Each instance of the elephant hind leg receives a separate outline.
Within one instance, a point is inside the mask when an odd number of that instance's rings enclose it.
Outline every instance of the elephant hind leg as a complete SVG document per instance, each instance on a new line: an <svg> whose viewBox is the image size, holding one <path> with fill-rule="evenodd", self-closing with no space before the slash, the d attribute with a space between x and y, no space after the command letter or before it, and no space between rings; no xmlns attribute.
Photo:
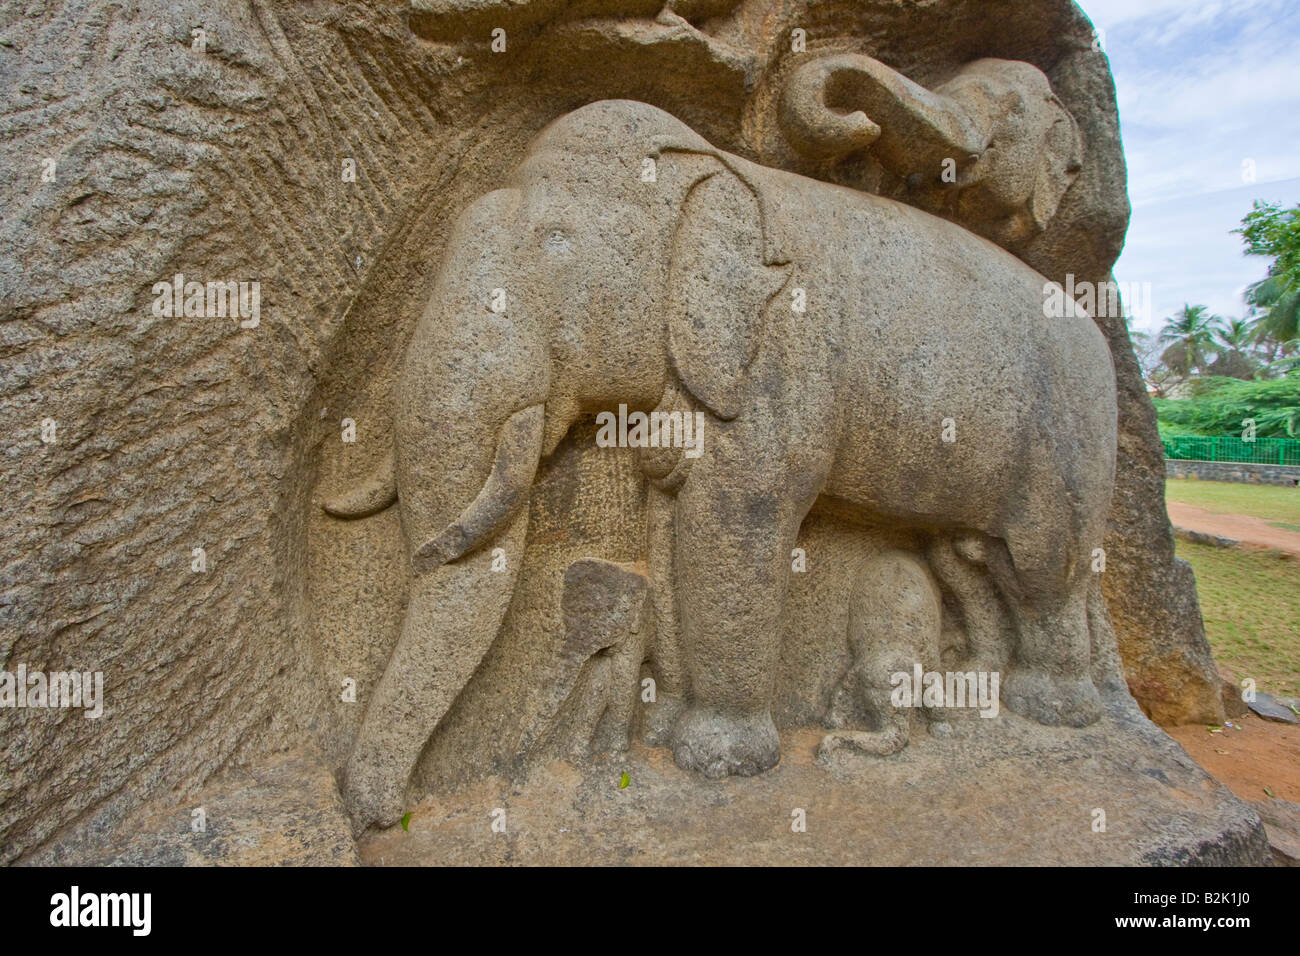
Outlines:
<svg viewBox="0 0 1300 956"><path fill-rule="evenodd" d="M1035 605L1021 604L1016 610L1018 630L1017 658L1010 676L1002 686L1002 700L1012 711L1045 725L1083 727L1095 722L1101 717L1101 701L1090 672L1092 639L1088 612L1087 579L1083 579L1080 586L1063 601Z"/></svg>
<svg viewBox="0 0 1300 956"><path fill-rule="evenodd" d="M1092 639L1088 611L1088 591L1095 574L1090 571L1088 542L1096 539L1075 509L1055 499L1025 513L1042 513L1041 523L1020 519L1007 529L1006 544L1015 580L1013 594L1002 588L1016 629L1016 658L1001 689L1002 700L1012 711L1045 725L1080 727L1090 725L1101 717L1101 700L1091 676Z"/></svg>

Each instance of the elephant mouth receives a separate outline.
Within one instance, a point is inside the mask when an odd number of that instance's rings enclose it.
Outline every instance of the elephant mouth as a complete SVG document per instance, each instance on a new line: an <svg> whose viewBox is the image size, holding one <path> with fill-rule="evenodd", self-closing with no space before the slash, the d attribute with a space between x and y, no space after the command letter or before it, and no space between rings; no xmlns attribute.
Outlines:
<svg viewBox="0 0 1300 956"><path fill-rule="evenodd" d="M511 415L499 432L492 467L487 479L475 498L458 517L439 534L419 547L412 558L415 573L426 573L444 564L451 563L474 551L493 538L527 500L541 455L544 426L544 404L534 404Z"/></svg>

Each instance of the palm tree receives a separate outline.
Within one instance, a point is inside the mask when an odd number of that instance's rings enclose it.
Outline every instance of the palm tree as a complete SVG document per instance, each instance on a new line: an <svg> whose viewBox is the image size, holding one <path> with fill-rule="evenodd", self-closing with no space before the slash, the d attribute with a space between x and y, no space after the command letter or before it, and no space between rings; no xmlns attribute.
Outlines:
<svg viewBox="0 0 1300 956"><path fill-rule="evenodd" d="M1300 288L1286 283L1280 276L1270 275L1246 288L1245 299L1260 314L1255 323L1256 337L1255 341L1266 349L1267 361L1271 362L1280 354L1284 355L1295 348L1294 341L1300 338Z"/></svg>
<svg viewBox="0 0 1300 956"><path fill-rule="evenodd" d="M1277 360L1271 366L1271 371L1284 375L1300 375L1300 337L1282 345L1282 351L1293 353L1288 357ZM1300 427L1300 423L1292 421L1292 431Z"/></svg>
<svg viewBox="0 0 1300 956"><path fill-rule="evenodd" d="M1223 319L1220 326L1213 331L1218 349L1213 361L1206 370L1206 374L1248 380L1256 378L1260 370L1258 358L1252 353L1251 347L1256 335L1255 324L1244 318Z"/></svg>
<svg viewBox="0 0 1300 956"><path fill-rule="evenodd" d="M1256 334L1256 328L1249 320L1242 318L1224 319L1221 326L1215 330L1215 338L1220 346L1233 351L1243 352L1250 346Z"/></svg>
<svg viewBox="0 0 1300 956"><path fill-rule="evenodd" d="M1159 341L1168 345L1161 356L1162 362L1176 375L1185 378L1203 370L1214 347L1217 333L1222 326L1221 318L1209 312L1207 306L1186 304L1175 315L1167 319L1159 334Z"/></svg>

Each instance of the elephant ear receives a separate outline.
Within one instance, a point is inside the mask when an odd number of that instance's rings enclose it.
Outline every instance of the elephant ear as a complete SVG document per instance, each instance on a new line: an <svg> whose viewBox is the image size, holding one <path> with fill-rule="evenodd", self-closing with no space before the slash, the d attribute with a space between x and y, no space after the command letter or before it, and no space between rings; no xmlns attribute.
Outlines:
<svg viewBox="0 0 1300 956"><path fill-rule="evenodd" d="M1031 212L1040 232L1044 229L1055 214L1062 198L1077 176L1082 166L1082 138L1075 120L1058 98L1054 94L1050 98L1054 119L1043 140L1031 204Z"/></svg>
<svg viewBox="0 0 1300 956"><path fill-rule="evenodd" d="M786 278L785 270L764 264L764 240L760 204L751 187L719 162L713 170L694 182L685 196L671 248L667 295L669 351L679 378L688 391L719 418L732 419L739 413L745 375L758 347L763 316L768 301L778 292Z"/></svg>

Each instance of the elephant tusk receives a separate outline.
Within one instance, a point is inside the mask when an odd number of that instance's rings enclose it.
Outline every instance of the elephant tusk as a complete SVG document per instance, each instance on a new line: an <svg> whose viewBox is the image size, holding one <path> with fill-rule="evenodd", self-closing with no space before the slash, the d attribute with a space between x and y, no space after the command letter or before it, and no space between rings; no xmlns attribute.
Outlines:
<svg viewBox="0 0 1300 956"><path fill-rule="evenodd" d="M499 530L526 500L541 455L545 405L537 403L512 414L500 431L491 472L474 501L444 530L417 550L413 559L415 572L423 573L456 560L478 548Z"/></svg>
<svg viewBox="0 0 1300 956"><path fill-rule="evenodd" d="M361 485L326 501L321 505L324 511L334 517L346 520L368 517L390 507L398 498L394 453L390 448L386 453L375 472Z"/></svg>

